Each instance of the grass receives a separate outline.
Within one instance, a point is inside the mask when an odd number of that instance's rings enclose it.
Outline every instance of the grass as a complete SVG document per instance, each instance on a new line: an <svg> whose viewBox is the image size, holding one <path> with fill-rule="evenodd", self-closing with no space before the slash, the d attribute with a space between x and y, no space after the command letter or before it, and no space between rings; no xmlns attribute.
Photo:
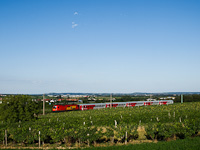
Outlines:
<svg viewBox="0 0 200 150"><path fill-rule="evenodd" d="M194 137L196 138L191 138L180 140L166 142L148 143L136 144L134 145L132 144L120 146L102 147L85 148L84 150L123 150L130 150L134 149L139 150L200 150L200 137Z"/></svg>
<svg viewBox="0 0 200 150"><path fill-rule="evenodd" d="M118 146L100 147L96 147L73 149L76 150L134 150L132 149L141 150L200 150L200 137L193 137L195 138L191 138L180 140L166 142L166 141L154 143L150 143L134 144L135 145L131 144ZM25 148L22 149L25 150L29 150L31 149ZM38 149L34 147L33 147L32 149ZM3 148L1 149L5 149L7 148ZM14 150L13 148L12 150Z"/></svg>

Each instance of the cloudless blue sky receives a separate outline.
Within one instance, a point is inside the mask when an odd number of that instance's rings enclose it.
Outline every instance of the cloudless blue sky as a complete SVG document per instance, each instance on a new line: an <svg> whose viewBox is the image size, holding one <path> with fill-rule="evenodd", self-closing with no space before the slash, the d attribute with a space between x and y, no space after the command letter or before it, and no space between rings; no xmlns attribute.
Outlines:
<svg viewBox="0 0 200 150"><path fill-rule="evenodd" d="M154 92L200 92L200 0L0 0L0 93L32 94L54 92L88 92L111 93Z"/></svg>

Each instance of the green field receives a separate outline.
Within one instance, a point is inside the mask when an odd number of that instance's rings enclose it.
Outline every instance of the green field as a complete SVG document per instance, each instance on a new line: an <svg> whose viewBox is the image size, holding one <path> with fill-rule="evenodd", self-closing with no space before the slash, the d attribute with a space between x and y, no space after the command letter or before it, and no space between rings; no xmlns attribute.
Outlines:
<svg viewBox="0 0 200 150"><path fill-rule="evenodd" d="M121 146L116 146L104 147L100 147L86 148L83 150L123 150L130 150L134 149L139 150L199 150L200 148L200 137L195 137L197 138L191 138L180 140L166 142L150 143L135 144L135 145L130 144L126 146L125 145Z"/></svg>
<svg viewBox="0 0 200 150"><path fill-rule="evenodd" d="M134 144L125 145L117 146L99 147L95 147L85 148L73 149L76 150L82 150L80 149L87 150L123 150L130 150L134 149L141 150L199 150L200 144L200 137L197 137L193 138L189 138L181 140L172 141L166 142L150 143ZM25 148L22 149L25 150L29 150L31 149ZM5 149L5 146L4 148L1 149ZM13 148L11 149L13 150Z"/></svg>
<svg viewBox="0 0 200 150"><path fill-rule="evenodd" d="M200 102L193 103L190 103L167 105L133 107L127 108L109 108L96 110L80 111L74 111L58 113L50 113L44 116L41 115L38 120L31 122L30 121L8 124L1 122L0 125L0 143L4 143L5 130L7 130L8 138L8 146L25 146L38 147L39 137L40 139L43 147L56 147L60 146L65 147L74 147L99 146L122 145L130 143L137 143L143 141L165 141L188 138L196 136L200 130ZM159 145L151 143L153 144L150 146ZM41 134L39 136L39 130ZM1 147L5 145L1 145Z"/></svg>

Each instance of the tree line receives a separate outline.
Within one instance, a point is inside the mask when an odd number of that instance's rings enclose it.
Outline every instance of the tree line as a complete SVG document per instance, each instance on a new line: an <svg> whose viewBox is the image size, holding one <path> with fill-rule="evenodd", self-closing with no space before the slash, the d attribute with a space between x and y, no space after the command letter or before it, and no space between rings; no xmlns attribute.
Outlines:
<svg viewBox="0 0 200 150"><path fill-rule="evenodd" d="M200 100L200 95L196 94L192 94L190 95L183 95L183 102L199 102ZM181 96L180 95L176 96L176 97L174 101L175 102L181 102Z"/></svg>

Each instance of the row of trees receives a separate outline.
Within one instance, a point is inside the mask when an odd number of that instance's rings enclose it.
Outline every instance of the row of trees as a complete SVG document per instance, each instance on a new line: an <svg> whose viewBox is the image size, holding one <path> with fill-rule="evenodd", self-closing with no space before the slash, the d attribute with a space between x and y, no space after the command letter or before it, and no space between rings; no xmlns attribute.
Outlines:
<svg viewBox="0 0 200 150"><path fill-rule="evenodd" d="M196 94L192 94L194 95L183 95L183 101L186 102L199 102L200 100L200 95ZM176 96L175 100L173 101L176 102L181 102L181 96Z"/></svg>
<svg viewBox="0 0 200 150"><path fill-rule="evenodd" d="M142 96L138 97L133 97L126 95L128 96L123 96L120 98L116 99L116 102L120 102L133 101L143 101L147 99L147 98ZM192 94L190 95L183 95L183 101L186 102L200 102L200 95L196 94ZM181 102L181 96L179 95L175 98L174 102ZM159 99L159 97L155 96L152 98Z"/></svg>
<svg viewBox="0 0 200 150"><path fill-rule="evenodd" d="M113 102L120 102L135 101L144 101L148 98L144 96L134 96L124 95L126 96L122 96L118 98L115 98L117 99ZM183 96L184 100L184 102L199 102L200 100L200 95L196 94L192 94L194 95L185 95ZM103 100L98 100L98 99L94 102L98 103L101 103L110 102L109 96L106 100L106 98L103 98ZM179 95L175 98L174 102L180 102L181 100L181 96ZM88 99L86 98L82 98L84 104L85 103L89 103ZM159 96L155 96L152 98L157 99L159 100L160 97Z"/></svg>
<svg viewBox="0 0 200 150"><path fill-rule="evenodd" d="M127 95L123 96L121 96L121 97L116 99L116 102L121 102L134 101L143 101L147 98L143 96L138 96L134 97Z"/></svg>

